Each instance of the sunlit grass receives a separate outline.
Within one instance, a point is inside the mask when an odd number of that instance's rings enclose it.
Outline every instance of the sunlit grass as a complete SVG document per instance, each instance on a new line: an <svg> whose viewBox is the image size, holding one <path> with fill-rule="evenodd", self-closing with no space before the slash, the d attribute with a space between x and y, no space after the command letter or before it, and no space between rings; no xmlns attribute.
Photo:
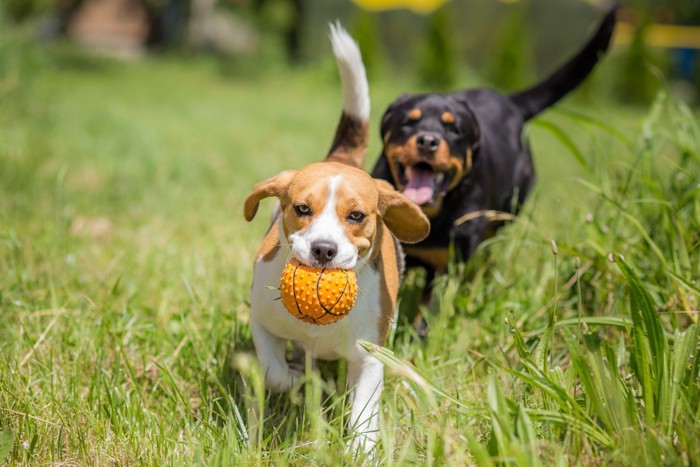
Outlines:
<svg viewBox="0 0 700 467"><path fill-rule="evenodd" d="M700 461L698 312L700 265L700 140L696 114L662 95L649 112L591 103L548 112L528 130L539 172L539 184L520 219L483 244L472 262L440 278L432 310L422 310L432 328L427 342L420 342L402 320L385 348L373 350L388 364L380 444L373 460L345 450L347 417L343 365L327 364L290 395L267 395L255 363L247 320L252 257L268 224L264 215L250 225L242 219L242 201L255 181L324 157L341 107L337 79L331 63L306 70L271 69L257 75L230 75L212 60L161 58L126 64L88 58L69 50L20 49L21 40L4 37L0 46L0 462L78 464L288 463L321 464L380 462L391 464L554 463L694 464ZM374 129L385 105L413 84L384 80L372 84ZM422 275L411 273L402 292L404 310L415 307L415 287ZM375 132L369 162L379 151Z"/></svg>

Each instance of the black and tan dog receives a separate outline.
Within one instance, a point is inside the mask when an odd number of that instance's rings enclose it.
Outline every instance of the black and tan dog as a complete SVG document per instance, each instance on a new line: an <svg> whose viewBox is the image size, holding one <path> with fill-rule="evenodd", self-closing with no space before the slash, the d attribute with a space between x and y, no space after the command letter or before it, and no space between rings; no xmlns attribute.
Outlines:
<svg viewBox="0 0 700 467"><path fill-rule="evenodd" d="M522 135L524 124L578 86L589 74L608 47L615 24L614 8L604 18L593 36L581 51L548 78L530 89L508 96L486 88L459 91L447 94L402 95L393 102L384 114L381 125L381 133L384 144L382 153L372 173L373 177L385 179L422 208L431 221L431 234L420 243L405 247L408 266L424 266L432 279L433 273L447 270L449 245L453 242L456 260L467 261L479 243L493 233L503 223L482 214L495 211L515 213L526 198L535 183L535 174L530 150Z"/></svg>

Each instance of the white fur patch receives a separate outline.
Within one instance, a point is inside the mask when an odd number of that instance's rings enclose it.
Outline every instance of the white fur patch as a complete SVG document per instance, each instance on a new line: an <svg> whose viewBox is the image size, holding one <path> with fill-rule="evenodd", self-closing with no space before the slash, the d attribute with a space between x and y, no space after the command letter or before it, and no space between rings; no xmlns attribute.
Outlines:
<svg viewBox="0 0 700 467"><path fill-rule="evenodd" d="M357 263L358 255L357 249L348 238L336 211L337 195L338 187L342 178L341 174L329 178L329 192L323 210L307 229L289 234L289 238L294 256L306 264L314 264L312 249L313 243L319 241L328 241L336 245L338 249L337 254L328 266L334 268L352 269Z"/></svg>
<svg viewBox="0 0 700 467"><path fill-rule="evenodd" d="M350 445L355 449L368 451L372 449L378 437L379 403L383 385L383 365L356 343L359 339L380 344L379 328L381 316L381 276L373 267L362 268L358 273L358 295L353 309L346 318L332 324L317 326L299 320L286 311L279 297L279 291L272 288L278 285L282 271L291 253L288 244L283 241L277 255L270 261L257 260L255 264L253 283L250 296L251 310L251 330L259 362L264 373L267 387L274 391L288 391L302 375L288 366L285 357L287 339L296 342L313 358L332 360L345 357L348 363L348 385L351 391L351 409L349 426L354 436ZM280 239L284 238L281 216L273 228L279 229Z"/></svg>
<svg viewBox="0 0 700 467"><path fill-rule="evenodd" d="M364 122L369 119L370 107L369 88L365 70L360 51L356 43L338 21L334 24L330 24L330 37L333 50L337 63L341 79L343 92L343 109L345 113Z"/></svg>

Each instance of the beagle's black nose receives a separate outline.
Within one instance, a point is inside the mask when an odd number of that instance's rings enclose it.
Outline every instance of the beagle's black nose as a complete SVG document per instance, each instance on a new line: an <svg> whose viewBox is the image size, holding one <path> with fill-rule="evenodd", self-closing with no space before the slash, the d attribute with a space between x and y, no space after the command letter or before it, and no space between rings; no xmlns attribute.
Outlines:
<svg viewBox="0 0 700 467"><path fill-rule="evenodd" d="M314 258L322 265L326 264L333 260L337 253L338 248L335 243L330 241L320 240L321 241L316 241L311 244L311 252Z"/></svg>
<svg viewBox="0 0 700 467"><path fill-rule="evenodd" d="M419 149L422 152L427 155L430 155L436 152L439 147L440 143L440 139L438 136L430 134L419 134L416 138L416 144Z"/></svg>

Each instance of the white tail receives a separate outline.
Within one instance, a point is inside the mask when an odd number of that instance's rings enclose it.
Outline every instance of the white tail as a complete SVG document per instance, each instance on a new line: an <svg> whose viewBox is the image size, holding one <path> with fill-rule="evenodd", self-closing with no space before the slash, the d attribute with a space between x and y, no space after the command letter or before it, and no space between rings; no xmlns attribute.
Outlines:
<svg viewBox="0 0 700 467"><path fill-rule="evenodd" d="M370 108L369 88L365 70L360 51L356 43L338 21L334 24L330 24L330 39L340 74L343 92L343 110L346 114L363 122L369 120Z"/></svg>

